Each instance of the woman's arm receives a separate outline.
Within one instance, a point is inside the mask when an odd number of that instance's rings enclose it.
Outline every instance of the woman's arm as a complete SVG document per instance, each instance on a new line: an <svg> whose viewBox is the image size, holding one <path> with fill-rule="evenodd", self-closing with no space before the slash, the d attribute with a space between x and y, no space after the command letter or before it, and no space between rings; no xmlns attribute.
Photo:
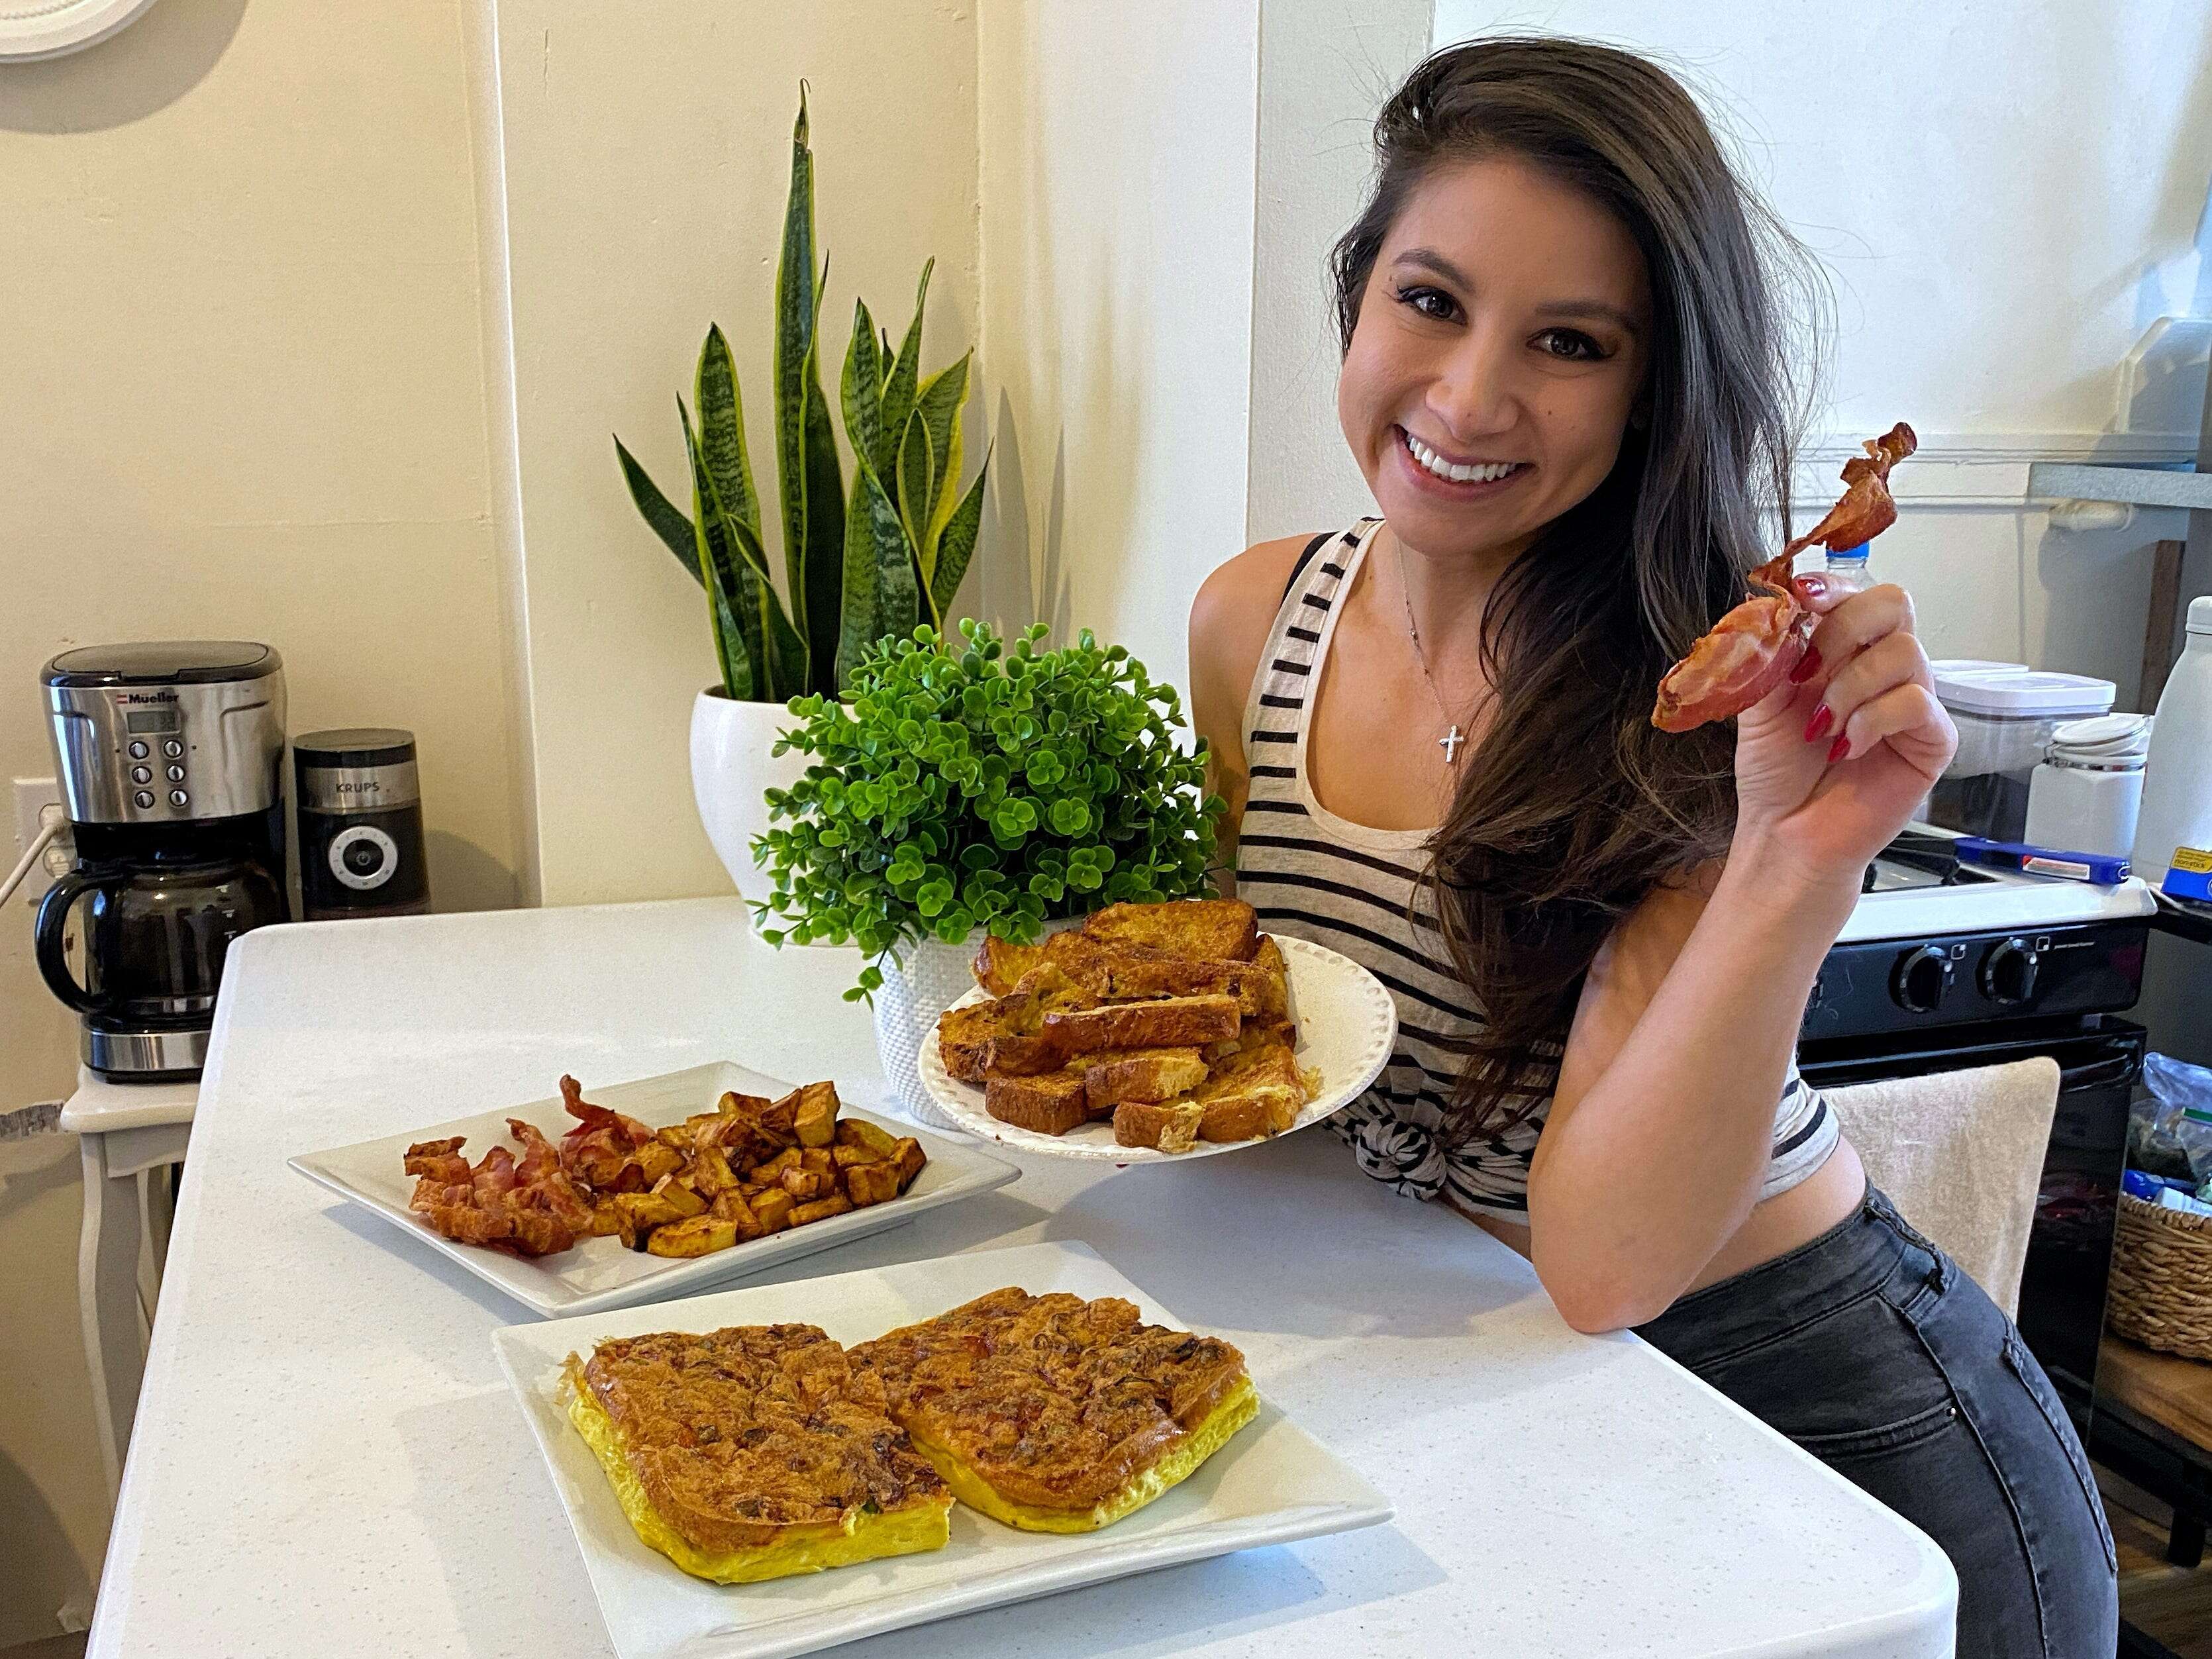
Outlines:
<svg viewBox="0 0 2212 1659"><path fill-rule="evenodd" d="M1218 826L1220 891L1233 897L1237 842L1249 787L1249 764L1243 748L1243 720L1250 688L1296 557L1311 538L1294 537L1256 544L1216 569L1205 581L1194 602L1189 620L1190 700L1194 730L1207 748L1207 786L1228 802L1228 811Z"/></svg>
<svg viewBox="0 0 2212 1659"><path fill-rule="evenodd" d="M1532 1164L1529 1194L1532 1259L1564 1317L1581 1330L1613 1329L1656 1317L1696 1279L1755 1206L1770 1154L1774 1115L1814 975L1856 901L1861 873L1948 764L1956 735L1937 702L1902 590L1886 586L1826 603L1806 683L1781 688L1738 722L1738 827L1723 866L1651 896L1622 923L1593 963L1571 1031L1556 1094Z"/></svg>

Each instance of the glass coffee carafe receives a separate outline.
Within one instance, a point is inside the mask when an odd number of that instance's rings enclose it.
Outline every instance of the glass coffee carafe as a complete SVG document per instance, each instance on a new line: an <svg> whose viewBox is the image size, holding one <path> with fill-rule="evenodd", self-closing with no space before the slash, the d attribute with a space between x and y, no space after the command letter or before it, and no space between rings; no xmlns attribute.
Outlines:
<svg viewBox="0 0 2212 1659"><path fill-rule="evenodd" d="M40 902L34 931L40 970L56 995L85 1017L88 1030L114 1041L141 1040L161 1048L163 1033L204 1033L213 1011L225 954L233 939L250 929L286 919L279 882L261 862L251 855L201 851L137 860L84 862L56 881ZM70 919L82 900L82 981L71 969L67 948ZM181 1068L171 1064L144 1068L164 1073Z"/></svg>

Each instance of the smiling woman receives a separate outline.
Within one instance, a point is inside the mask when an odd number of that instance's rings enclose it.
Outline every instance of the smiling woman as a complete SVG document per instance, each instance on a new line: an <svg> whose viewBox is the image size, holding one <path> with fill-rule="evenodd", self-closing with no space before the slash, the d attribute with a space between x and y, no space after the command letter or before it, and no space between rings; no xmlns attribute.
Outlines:
<svg viewBox="0 0 2212 1659"><path fill-rule="evenodd" d="M1398 1003L1400 1042L1376 1085L1335 1121L1361 1170L1411 1197L1442 1200L1528 1255L1565 1319L1586 1331L1631 1327L1931 1534L1960 1571L1961 1655L2109 1653L2117 1615L2109 1538L2076 1442L2005 1316L1873 1190L1825 1102L1798 1077L1794 1045L1814 975L1855 902L1863 866L1903 824L1955 748L1901 590L1796 591L1818 621L1795 673L1735 720L1670 733L1652 724L1654 687L1781 549L1802 354L1793 349L1808 264L1796 244L1735 177L1692 100L1663 70L1623 51L1568 40L1489 39L1442 51L1418 69L1378 116L1373 198L1335 249L1340 424L1382 513L1350 530L1261 544L1210 576L1192 611L1193 709L1237 854L1233 884L1272 930L1324 943L1369 967Z"/></svg>

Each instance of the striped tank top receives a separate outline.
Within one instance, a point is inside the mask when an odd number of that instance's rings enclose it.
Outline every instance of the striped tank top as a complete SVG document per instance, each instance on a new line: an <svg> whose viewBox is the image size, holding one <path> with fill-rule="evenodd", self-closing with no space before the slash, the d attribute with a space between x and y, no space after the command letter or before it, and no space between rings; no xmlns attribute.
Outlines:
<svg viewBox="0 0 2212 1659"><path fill-rule="evenodd" d="M1237 849L1237 886L1267 928L1314 941L1361 963L1390 991L1399 1015L1397 1046L1376 1084L1329 1121L1363 1170L1408 1196L1450 1201L1526 1225L1528 1176L1548 1101L1516 1126L1492 1136L1450 1145L1441 1131L1445 1104L1481 1012L1452 969L1433 915L1413 909L1431 830L1386 830L1351 823L1322 806L1312 790L1306 762L1310 708L1334 630L1338 608L1382 524L1370 518L1340 535L1318 537L1302 554L1287 587L1248 698L1243 725L1249 785ZM1802 1080L1793 1060L1777 1110L1772 1155L1760 1196L1771 1197L1813 1175L1838 1143L1837 1121L1818 1092Z"/></svg>

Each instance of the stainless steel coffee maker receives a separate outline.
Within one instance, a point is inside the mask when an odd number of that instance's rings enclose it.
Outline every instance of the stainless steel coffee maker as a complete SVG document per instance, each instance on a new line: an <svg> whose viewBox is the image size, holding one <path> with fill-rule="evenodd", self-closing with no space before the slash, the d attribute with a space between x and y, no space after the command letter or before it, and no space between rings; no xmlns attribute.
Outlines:
<svg viewBox="0 0 2212 1659"><path fill-rule="evenodd" d="M50 988L82 1017L84 1063L112 1081L166 1081L197 1077L204 1059L224 957L232 940L253 927L286 920L284 811L281 790L285 749L285 686L277 651L247 641L167 641L90 647L56 656L40 675L61 789L79 860L43 897L36 921L36 957ZM71 966L70 941L81 915L81 975Z"/></svg>

